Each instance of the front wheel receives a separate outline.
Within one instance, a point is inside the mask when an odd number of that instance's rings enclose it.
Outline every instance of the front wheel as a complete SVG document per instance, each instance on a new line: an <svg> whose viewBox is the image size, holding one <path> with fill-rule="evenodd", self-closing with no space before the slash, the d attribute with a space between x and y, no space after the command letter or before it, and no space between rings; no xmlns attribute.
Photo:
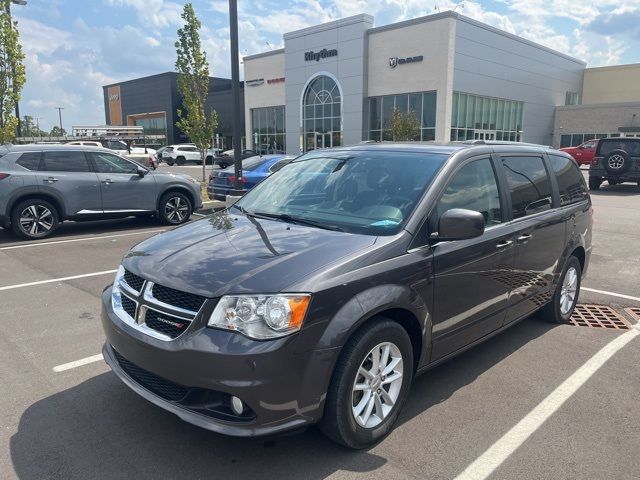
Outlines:
<svg viewBox="0 0 640 480"><path fill-rule="evenodd" d="M405 329L397 323L383 317L377 317L369 322L354 335L345 346L337 363L327 395L323 419L319 425L321 429L329 438L349 448L358 449L366 448L381 440L390 433L409 391L413 375L413 352L410 339Z"/></svg>
<svg viewBox="0 0 640 480"><path fill-rule="evenodd" d="M186 222L190 218L192 211L192 207L191 202L187 196L179 192L169 192L161 197L159 209L159 217L162 223L170 225L179 225Z"/></svg>
<svg viewBox="0 0 640 480"><path fill-rule="evenodd" d="M178 166L184 166L186 163L186 159L184 157L180 156L181 157L177 157L176 162Z"/></svg>
<svg viewBox="0 0 640 480"><path fill-rule="evenodd" d="M59 227L59 215L57 209L49 202L39 199L30 199L21 202L14 207L11 216L11 222L14 233L23 238L28 239L39 239L44 238L52 234Z"/></svg>
<svg viewBox="0 0 640 480"><path fill-rule="evenodd" d="M590 176L588 181L589 189L594 191L599 189L602 183L602 179L599 177L592 177Z"/></svg>
<svg viewBox="0 0 640 480"><path fill-rule="evenodd" d="M581 282L582 270L580 262L575 256L571 256L568 260L564 268L558 285L550 303L545 306L542 311L543 317L553 323L568 323L577 303L579 295Z"/></svg>

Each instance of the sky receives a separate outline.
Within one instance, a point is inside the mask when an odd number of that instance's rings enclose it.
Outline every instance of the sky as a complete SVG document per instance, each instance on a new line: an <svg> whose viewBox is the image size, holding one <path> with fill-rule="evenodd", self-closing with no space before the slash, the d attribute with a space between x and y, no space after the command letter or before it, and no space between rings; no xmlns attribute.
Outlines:
<svg viewBox="0 0 640 480"><path fill-rule="evenodd" d="M26 6L12 5L12 15L17 22L25 55L27 79L20 104L21 116L39 117L40 128L47 131L59 123L56 107L63 107L63 124L68 131L72 125L105 124L102 86L138 77L174 70L176 33L181 24L180 14L185 2L158 0L29 0ZM375 27L454 8L457 12L586 61L589 67L640 62L640 0L498 0L453 2L449 0L238 0L240 56L283 47L282 33L356 14L367 13L375 16ZM193 0L193 5L203 25L201 33L212 76L230 77L228 6L227 0Z"/></svg>

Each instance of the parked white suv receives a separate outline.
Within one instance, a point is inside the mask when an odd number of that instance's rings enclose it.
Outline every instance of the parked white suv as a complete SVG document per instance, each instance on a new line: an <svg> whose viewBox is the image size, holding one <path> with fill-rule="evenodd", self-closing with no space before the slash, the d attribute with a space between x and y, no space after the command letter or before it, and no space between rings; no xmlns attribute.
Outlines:
<svg viewBox="0 0 640 480"><path fill-rule="evenodd" d="M166 162L169 165L184 165L188 162L193 162L201 164L200 150L193 144L177 144L166 147L162 152L162 161ZM219 149L211 149L211 148L206 151L206 156L205 160L208 165L212 165L215 156L219 153Z"/></svg>

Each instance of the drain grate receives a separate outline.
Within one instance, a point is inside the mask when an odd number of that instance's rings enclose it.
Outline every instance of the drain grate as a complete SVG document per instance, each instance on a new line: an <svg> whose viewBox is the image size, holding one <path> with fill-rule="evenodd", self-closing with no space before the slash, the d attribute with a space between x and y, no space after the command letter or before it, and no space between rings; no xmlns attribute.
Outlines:
<svg viewBox="0 0 640 480"><path fill-rule="evenodd" d="M602 305L594 305L578 304L575 309L571 317L571 323L576 326L583 326L587 327L626 330L632 328L628 321L611 307Z"/></svg>
<svg viewBox="0 0 640 480"><path fill-rule="evenodd" d="M638 322L640 322L640 308L636 307L631 307L624 310L634 319Z"/></svg>

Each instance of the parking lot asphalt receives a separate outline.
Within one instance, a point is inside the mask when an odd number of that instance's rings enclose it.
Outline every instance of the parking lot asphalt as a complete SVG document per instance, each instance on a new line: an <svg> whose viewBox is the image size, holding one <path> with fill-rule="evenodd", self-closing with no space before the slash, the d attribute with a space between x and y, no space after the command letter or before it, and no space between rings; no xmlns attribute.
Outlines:
<svg viewBox="0 0 640 480"><path fill-rule="evenodd" d="M65 225L56 237L37 242L22 242L0 229L0 377L4 391L0 398L0 478L43 479L134 478L390 478L437 479L464 478L529 479L552 478L640 478L640 417L637 412L637 396L640 385L640 338L620 331L549 324L534 316L418 378L395 431L379 445L361 453L345 450L328 441L314 428L295 434L270 438L240 439L225 437L194 427L143 400L121 383L98 357L104 339L100 324L100 292L111 280L123 254L135 244L165 228L151 220L129 219ZM622 312L623 307L640 306L640 252L640 189L632 185L622 185L592 192L595 214L594 247L588 276L579 301L610 305ZM614 351L610 346L622 339L627 344Z"/></svg>

